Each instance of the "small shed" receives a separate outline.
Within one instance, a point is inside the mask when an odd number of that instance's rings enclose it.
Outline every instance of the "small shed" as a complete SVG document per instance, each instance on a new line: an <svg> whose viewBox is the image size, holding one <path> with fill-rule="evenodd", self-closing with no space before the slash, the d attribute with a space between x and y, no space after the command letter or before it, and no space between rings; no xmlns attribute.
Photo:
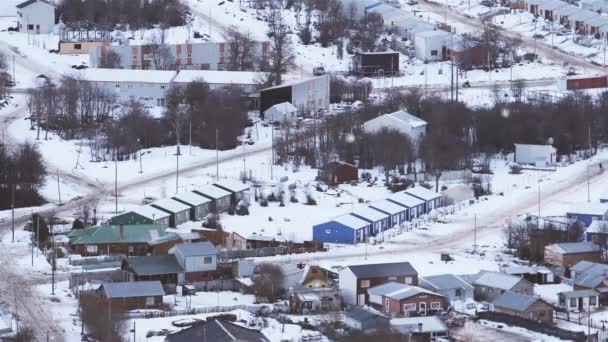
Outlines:
<svg viewBox="0 0 608 342"><path fill-rule="evenodd" d="M410 195L402 191L392 194L386 199L403 207L408 209L407 216L407 220L410 221L424 214L424 207L425 201L418 198Z"/></svg>
<svg viewBox="0 0 608 342"><path fill-rule="evenodd" d="M236 206L241 200L248 204L251 203L251 192L250 187L248 184L241 182L225 180L218 182L214 183L213 185L231 193L231 203Z"/></svg>
<svg viewBox="0 0 608 342"><path fill-rule="evenodd" d="M553 321L553 306L539 297L508 291L496 298L493 302L494 310L498 312L527 319L536 321L543 324L551 325Z"/></svg>
<svg viewBox="0 0 608 342"><path fill-rule="evenodd" d="M373 202L369 207L389 215L389 227L394 227L402 224L407 221L407 211L408 209L402 206L388 200L384 199L379 201Z"/></svg>
<svg viewBox="0 0 608 342"><path fill-rule="evenodd" d="M120 307L126 310L145 309L160 309L163 304L163 297L165 293L160 281L140 281L136 282L126 282L104 283L99 287L98 291L100 299L108 305L116 308Z"/></svg>
<svg viewBox="0 0 608 342"><path fill-rule="evenodd" d="M353 208L353 212L350 214L356 217L368 222L372 225L372 230L370 233L371 236L374 236L388 229L389 227L389 215L382 212L366 206L359 207Z"/></svg>
<svg viewBox="0 0 608 342"><path fill-rule="evenodd" d="M587 202L589 203L580 203L569 208L566 212L566 217L570 219L582 222L586 226L584 227L589 227L594 220L603 221L608 220L608 203Z"/></svg>
<svg viewBox="0 0 608 342"><path fill-rule="evenodd" d="M206 197L200 195L193 192L185 192L172 197L173 201L174 200L184 204L190 207L189 214L189 219L193 221L198 221L202 220L209 214L212 200Z"/></svg>
<svg viewBox="0 0 608 342"><path fill-rule="evenodd" d="M212 200L211 205L211 210L219 213L224 212L228 210L230 206L231 197L231 193L216 186L209 184L204 185L193 191L195 193L208 198Z"/></svg>
<svg viewBox="0 0 608 342"><path fill-rule="evenodd" d="M441 194L428 189L421 186L415 186L417 187L410 188L405 190L405 193L420 199L425 202L423 206L424 213L428 213L434 209L438 208L443 206L443 199Z"/></svg>
<svg viewBox="0 0 608 342"><path fill-rule="evenodd" d="M587 290L577 290L565 292L558 293L558 299L560 307L568 311L576 311L583 312L594 311L598 309L600 304L599 297L599 293L591 288Z"/></svg>
<svg viewBox="0 0 608 342"><path fill-rule="evenodd" d="M158 209L170 214L169 221L169 227L176 227L186 222L190 219L190 206L179 201L175 200L171 198L167 198L162 200L157 201L151 204L151 206Z"/></svg>
<svg viewBox="0 0 608 342"><path fill-rule="evenodd" d="M327 222L316 225L313 226L313 240L331 243L343 243L350 244L364 242L368 237L372 226L370 222L349 214L347 214L333 219Z"/></svg>
<svg viewBox="0 0 608 342"><path fill-rule="evenodd" d="M186 244L179 244L175 246L172 252L180 266L185 270L185 282L196 282L212 280L214 277L217 270L217 258L218 252L214 245L207 241L203 242Z"/></svg>
<svg viewBox="0 0 608 342"><path fill-rule="evenodd" d="M449 32L438 30L426 30L415 34L414 44L415 46L415 54L417 58L423 61L431 61L436 62L445 60L448 56L448 49L451 37Z"/></svg>
<svg viewBox="0 0 608 342"><path fill-rule="evenodd" d="M264 113L264 119L271 122L294 122L297 117L298 109L289 102L283 102L274 105L267 109Z"/></svg>
<svg viewBox="0 0 608 342"><path fill-rule="evenodd" d="M372 333L376 331L386 331L390 326L390 320L387 316L371 310L357 307L345 314L344 324L352 329L362 331L366 333Z"/></svg>
<svg viewBox="0 0 608 342"><path fill-rule="evenodd" d="M341 161L330 161L323 166L318 172L318 176L319 180L327 184L333 185L352 182L358 180L358 168L354 165Z"/></svg>
<svg viewBox="0 0 608 342"><path fill-rule="evenodd" d="M507 291L525 294L526 295L533 295L534 291L534 285L529 281L521 277L513 276L498 272L486 271L482 271L471 277L470 281L474 288L474 294L475 300L479 301L484 300L491 301Z"/></svg>
<svg viewBox="0 0 608 342"><path fill-rule="evenodd" d="M550 145L519 144L515 144L514 162L520 164L529 165L533 165L537 167L546 167L554 165L557 161L557 149Z"/></svg>
<svg viewBox="0 0 608 342"><path fill-rule="evenodd" d="M179 264L174 255L155 255L149 256L130 257L123 259L121 266L121 270L127 274L129 281L160 281L168 293L175 293L176 287L182 283L184 270Z"/></svg>

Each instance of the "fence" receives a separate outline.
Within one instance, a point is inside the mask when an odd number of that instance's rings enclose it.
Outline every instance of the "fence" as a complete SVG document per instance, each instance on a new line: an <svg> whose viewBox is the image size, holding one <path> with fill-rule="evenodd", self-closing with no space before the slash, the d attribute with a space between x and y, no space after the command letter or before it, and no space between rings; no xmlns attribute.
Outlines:
<svg viewBox="0 0 608 342"><path fill-rule="evenodd" d="M486 311L477 313L477 318L498 322L504 323L508 325L517 326L533 331L556 337L563 340L570 340L578 342L582 342L586 341L586 336L584 332L576 332L562 329L552 326L542 324L532 320L530 320L516 316L510 315L503 313Z"/></svg>
<svg viewBox="0 0 608 342"><path fill-rule="evenodd" d="M221 306L209 307L197 308L186 310L157 311L135 312L130 312L126 313L126 317L133 319L136 318L146 319L166 317L172 317L184 315L189 315L204 314L213 313L228 312L236 310L246 310L252 312L256 312L262 307L258 306L235 305L231 306Z"/></svg>
<svg viewBox="0 0 608 342"><path fill-rule="evenodd" d="M218 254L218 259L223 260L227 260L244 258L261 257L273 256L278 255L282 255L288 253L289 251L288 247L282 246L276 247L266 247L262 248L241 250L227 251L220 251Z"/></svg>

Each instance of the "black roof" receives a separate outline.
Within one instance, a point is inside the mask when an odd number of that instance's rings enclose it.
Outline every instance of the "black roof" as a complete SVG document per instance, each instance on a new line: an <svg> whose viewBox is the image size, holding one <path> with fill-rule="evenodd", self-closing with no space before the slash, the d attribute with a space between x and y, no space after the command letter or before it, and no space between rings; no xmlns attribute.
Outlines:
<svg viewBox="0 0 608 342"><path fill-rule="evenodd" d="M327 163L326 163L322 168L323 171L328 172L332 172L336 170L338 168L342 166L347 166L351 167L356 168L354 165L341 161L331 161Z"/></svg>
<svg viewBox="0 0 608 342"><path fill-rule="evenodd" d="M218 319L212 319L203 323L167 336L166 341L173 342L190 342L194 341L199 342L231 342L235 341L260 342L270 342L260 331L246 328L224 320Z"/></svg>
<svg viewBox="0 0 608 342"><path fill-rule="evenodd" d="M47 0L28 0L26 1L21 3L16 6L16 7L21 9L26 7L38 1L51 5L55 7L55 5L49 1Z"/></svg>
<svg viewBox="0 0 608 342"><path fill-rule="evenodd" d="M409 262L398 262L396 263L368 264L360 265L355 265L349 266L350 270L359 278L373 278L394 276L409 275L409 276L418 275L418 273L412 266Z"/></svg>
<svg viewBox="0 0 608 342"><path fill-rule="evenodd" d="M380 318L381 319L383 318L388 320L388 318L387 317L377 313L361 308L358 307L346 313L346 316L354 320L362 322L371 319L376 319Z"/></svg>

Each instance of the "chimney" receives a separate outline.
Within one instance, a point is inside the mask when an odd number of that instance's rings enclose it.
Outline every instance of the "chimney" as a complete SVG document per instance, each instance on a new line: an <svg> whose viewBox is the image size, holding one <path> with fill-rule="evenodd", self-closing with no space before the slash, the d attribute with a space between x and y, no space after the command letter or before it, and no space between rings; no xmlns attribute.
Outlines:
<svg viewBox="0 0 608 342"><path fill-rule="evenodd" d="M418 323L418 332L422 332L423 330L423 323Z"/></svg>
<svg viewBox="0 0 608 342"><path fill-rule="evenodd" d="M119 227L120 231L120 239L121 241L124 240L124 225L122 224L121 223Z"/></svg>

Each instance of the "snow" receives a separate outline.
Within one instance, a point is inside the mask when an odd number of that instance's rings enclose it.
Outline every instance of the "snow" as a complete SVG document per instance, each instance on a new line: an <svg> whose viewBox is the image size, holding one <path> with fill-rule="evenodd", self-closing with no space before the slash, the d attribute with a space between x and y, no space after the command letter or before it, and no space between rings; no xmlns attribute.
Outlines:
<svg viewBox="0 0 608 342"><path fill-rule="evenodd" d="M145 205L147 206L143 206L137 207L131 210L147 218L157 220L170 216L170 214L166 212L156 208L149 205Z"/></svg>
<svg viewBox="0 0 608 342"><path fill-rule="evenodd" d="M340 223L348 227L355 229L359 229L368 226L370 223L361 219L350 214L348 214L333 219L333 221Z"/></svg>
<svg viewBox="0 0 608 342"><path fill-rule="evenodd" d="M189 83L202 78L207 84L227 84L250 85L258 84L258 80L262 79L263 74L258 72L238 71L227 71L205 70L181 70L173 80L176 83Z"/></svg>
<svg viewBox="0 0 608 342"><path fill-rule="evenodd" d="M87 69L72 73L82 79L97 82L120 83L148 83L169 84L177 74L177 71L154 70L115 69L88 68Z"/></svg>
<svg viewBox="0 0 608 342"><path fill-rule="evenodd" d="M190 206L187 205L170 198L167 198L151 203L157 206L172 212L175 213L183 211L186 211L190 209Z"/></svg>
<svg viewBox="0 0 608 342"><path fill-rule="evenodd" d="M548 302L557 305L558 303L558 293L572 291L573 289L572 285L561 283L559 284L554 284L534 285L534 294L538 296Z"/></svg>
<svg viewBox="0 0 608 342"><path fill-rule="evenodd" d="M180 200L195 206L199 206L200 205L211 202L211 199L205 197L197 194L193 192L183 192L173 196L176 198Z"/></svg>
<svg viewBox="0 0 608 342"><path fill-rule="evenodd" d="M387 214L386 214L371 208L367 206L357 206L359 207L354 207L352 213L360 216L364 218L373 222L381 221L381 220L389 218Z"/></svg>

